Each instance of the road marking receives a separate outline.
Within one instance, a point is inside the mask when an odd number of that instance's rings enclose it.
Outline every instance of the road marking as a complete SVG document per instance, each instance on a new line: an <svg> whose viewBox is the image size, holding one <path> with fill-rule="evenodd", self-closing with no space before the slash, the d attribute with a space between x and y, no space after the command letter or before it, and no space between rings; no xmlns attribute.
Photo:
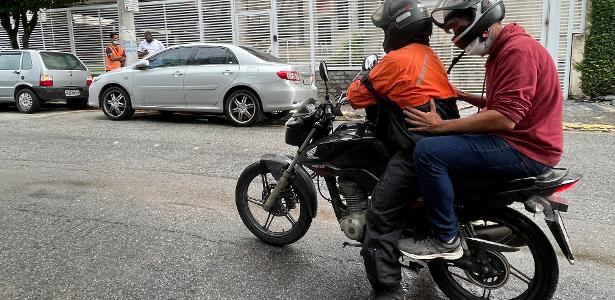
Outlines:
<svg viewBox="0 0 615 300"><path fill-rule="evenodd" d="M563 126L565 131L566 130L587 131L609 132L615 132L615 126L611 125L601 124L596 124L576 123L564 122Z"/></svg>

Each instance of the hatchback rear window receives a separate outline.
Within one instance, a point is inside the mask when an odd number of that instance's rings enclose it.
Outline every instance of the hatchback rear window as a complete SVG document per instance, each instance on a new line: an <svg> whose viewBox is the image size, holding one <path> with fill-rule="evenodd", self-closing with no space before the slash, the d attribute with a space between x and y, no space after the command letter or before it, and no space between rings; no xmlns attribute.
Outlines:
<svg viewBox="0 0 615 300"><path fill-rule="evenodd" d="M40 52L41 57L47 69L52 70L86 70L86 67L73 55L68 53L48 52Z"/></svg>
<svg viewBox="0 0 615 300"><path fill-rule="evenodd" d="M243 49L247 51L257 57L263 60L268 62L285 63L282 59L279 58L269 54L252 48L244 46L239 46Z"/></svg>

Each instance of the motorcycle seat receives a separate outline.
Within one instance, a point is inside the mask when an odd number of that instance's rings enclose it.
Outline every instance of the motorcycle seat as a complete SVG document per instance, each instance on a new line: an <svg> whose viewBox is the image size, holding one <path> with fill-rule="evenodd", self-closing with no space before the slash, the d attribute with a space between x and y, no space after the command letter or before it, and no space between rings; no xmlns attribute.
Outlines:
<svg viewBox="0 0 615 300"><path fill-rule="evenodd" d="M460 180L454 180L455 193L460 193L497 194L504 193L515 192L535 187L540 188L553 186L562 181L567 174L568 176L568 170L564 168L552 168L545 173L536 176L512 179L484 178Z"/></svg>

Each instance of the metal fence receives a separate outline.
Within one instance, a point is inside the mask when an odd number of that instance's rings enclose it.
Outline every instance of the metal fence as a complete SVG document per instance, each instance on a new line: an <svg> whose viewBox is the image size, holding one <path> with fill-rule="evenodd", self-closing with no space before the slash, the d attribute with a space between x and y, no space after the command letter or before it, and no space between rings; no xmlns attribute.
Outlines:
<svg viewBox="0 0 615 300"><path fill-rule="evenodd" d="M272 53L289 62L306 64L315 67L319 60L326 60L333 69L358 69L364 56L374 53L381 53L382 32L371 24L370 15L384 0L165 0L161 1L140 2L140 12L135 13L135 25L138 39L146 31L150 31L167 46L191 42L221 42L247 45ZM102 72L104 65L103 49L108 41L108 34L119 29L118 11L115 4L108 5L82 6L41 11L39 23L31 38L31 48L70 51L79 56L94 73ZM584 31L585 0L523 0L519 1L506 1L507 18L503 22L517 22L550 50L557 64L563 87L567 91L570 66L570 50L572 33ZM466 56L451 75L452 82L464 89L475 92L481 91L484 74L484 58ZM436 28L430 43L446 65L461 51L453 46L448 35ZM0 31L0 47L10 47L5 32ZM430 8L434 7L436 0L426 0L425 4Z"/></svg>

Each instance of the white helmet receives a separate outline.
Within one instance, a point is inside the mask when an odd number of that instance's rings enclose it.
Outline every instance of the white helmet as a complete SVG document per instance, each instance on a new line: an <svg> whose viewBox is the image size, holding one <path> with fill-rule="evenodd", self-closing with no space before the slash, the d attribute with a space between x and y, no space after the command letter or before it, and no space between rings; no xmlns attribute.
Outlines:
<svg viewBox="0 0 615 300"><path fill-rule="evenodd" d="M470 20L470 24L458 34L453 37L452 41L459 48L464 49L477 38L481 37L484 32L488 30L490 26L503 20L505 16L505 7L502 0L440 0L432 12L431 17L434 24L448 32L447 22L455 17L464 16Z"/></svg>

